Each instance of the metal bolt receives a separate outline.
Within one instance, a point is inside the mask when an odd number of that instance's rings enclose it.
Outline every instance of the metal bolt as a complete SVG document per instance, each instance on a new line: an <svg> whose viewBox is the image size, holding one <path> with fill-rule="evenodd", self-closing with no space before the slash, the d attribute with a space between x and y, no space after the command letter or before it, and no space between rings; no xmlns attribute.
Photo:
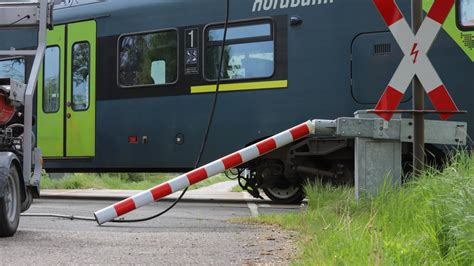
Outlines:
<svg viewBox="0 0 474 266"><path fill-rule="evenodd" d="M175 137L175 143L178 145L180 145L184 144L185 138L183 134L182 133L178 133Z"/></svg>

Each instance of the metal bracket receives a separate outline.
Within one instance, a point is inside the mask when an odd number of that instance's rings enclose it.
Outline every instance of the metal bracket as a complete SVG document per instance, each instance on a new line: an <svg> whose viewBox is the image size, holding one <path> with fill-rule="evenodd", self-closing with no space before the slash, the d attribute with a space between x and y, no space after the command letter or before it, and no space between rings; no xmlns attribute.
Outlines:
<svg viewBox="0 0 474 266"><path fill-rule="evenodd" d="M413 142L413 123L412 119L393 119L388 122L382 119L372 118L339 118L335 120L336 125L334 135L344 137L353 138L360 137L384 140L397 140L403 142ZM425 142L431 144L458 145L465 145L467 142L467 123L463 122L449 121L425 120Z"/></svg>
<svg viewBox="0 0 474 266"><path fill-rule="evenodd" d="M344 117L333 120L314 120L312 121L316 128L315 135L326 135L347 138L355 138L355 184L356 198L363 196L374 196L385 185L399 186L401 184L402 166L402 142L413 142L413 119L402 119L400 114L396 114L391 121L386 121L367 111L358 111L355 118L351 117ZM457 145L465 145L467 142L467 123L461 122L425 120L425 142L432 144Z"/></svg>
<svg viewBox="0 0 474 266"><path fill-rule="evenodd" d="M36 147L33 154L34 166L34 171L32 176L30 180L29 181L29 185L39 187L41 178L43 161L41 149L37 148Z"/></svg>
<svg viewBox="0 0 474 266"><path fill-rule="evenodd" d="M9 28L16 27L14 28L23 27L37 27L40 18L39 13L38 2L9 2L5 3L2 3L0 7L0 28Z"/></svg>
<svg viewBox="0 0 474 266"><path fill-rule="evenodd" d="M429 120L425 120L425 143L433 144L450 145L467 145L467 123L461 122L445 121ZM402 129L400 139L403 142L413 142L413 131L414 131L412 119L402 119Z"/></svg>
<svg viewBox="0 0 474 266"><path fill-rule="evenodd" d="M35 0L37 1L19 2L11 2L5 1L0 4L0 29L3 28L11 29L14 28L36 28L40 25L42 21L46 22L46 26L49 28L52 28L52 12L54 5L59 4L65 0L56 0L52 1L48 0ZM43 2L47 5L47 9L42 9Z"/></svg>

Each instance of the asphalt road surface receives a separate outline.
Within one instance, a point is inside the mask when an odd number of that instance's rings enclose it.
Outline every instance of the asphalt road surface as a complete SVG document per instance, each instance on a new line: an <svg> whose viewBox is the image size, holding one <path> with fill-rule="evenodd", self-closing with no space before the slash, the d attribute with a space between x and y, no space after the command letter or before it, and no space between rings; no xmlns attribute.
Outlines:
<svg viewBox="0 0 474 266"><path fill-rule="evenodd" d="M272 227L247 224L235 222L236 218L249 217L264 213L298 211L299 207L241 203L231 204L207 203L187 203L178 204L174 209L164 216L155 220L136 224L107 224L99 227L95 222L63 220L52 218L44 218L22 217L17 234L11 238L0 239L0 264L38 264L42 265L59 264L168 264L205 265L214 264L221 265L288 264L295 252L291 234ZM28 213L52 213L91 216L94 211L114 203L103 201L75 200L43 200L35 201ZM150 205L136 211L125 218L145 217L154 214L167 207L170 203L164 202Z"/></svg>

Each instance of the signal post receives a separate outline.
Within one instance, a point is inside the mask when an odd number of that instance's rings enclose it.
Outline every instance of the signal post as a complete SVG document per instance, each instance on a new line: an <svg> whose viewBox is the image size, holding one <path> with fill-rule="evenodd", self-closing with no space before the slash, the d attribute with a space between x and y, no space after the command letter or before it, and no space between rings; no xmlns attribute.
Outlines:
<svg viewBox="0 0 474 266"><path fill-rule="evenodd" d="M413 154L413 173L417 175L421 174L424 169L425 157L425 140L424 113L424 91L423 86L419 80L418 76L415 76L412 84L413 88L413 111L414 109L413 118L414 127ZM412 0L412 28L415 35L418 31L423 21L423 17L422 0Z"/></svg>

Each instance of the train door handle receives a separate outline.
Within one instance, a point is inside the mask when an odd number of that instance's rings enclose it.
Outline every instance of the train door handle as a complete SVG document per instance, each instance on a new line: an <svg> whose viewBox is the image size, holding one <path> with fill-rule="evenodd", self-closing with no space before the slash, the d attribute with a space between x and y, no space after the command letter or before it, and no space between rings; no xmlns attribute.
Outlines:
<svg viewBox="0 0 474 266"><path fill-rule="evenodd" d="M70 119L71 117L71 113L67 113L66 115L67 119Z"/></svg>
<svg viewBox="0 0 474 266"><path fill-rule="evenodd" d="M72 105L71 102L66 102L66 106L69 107L73 106Z"/></svg>

